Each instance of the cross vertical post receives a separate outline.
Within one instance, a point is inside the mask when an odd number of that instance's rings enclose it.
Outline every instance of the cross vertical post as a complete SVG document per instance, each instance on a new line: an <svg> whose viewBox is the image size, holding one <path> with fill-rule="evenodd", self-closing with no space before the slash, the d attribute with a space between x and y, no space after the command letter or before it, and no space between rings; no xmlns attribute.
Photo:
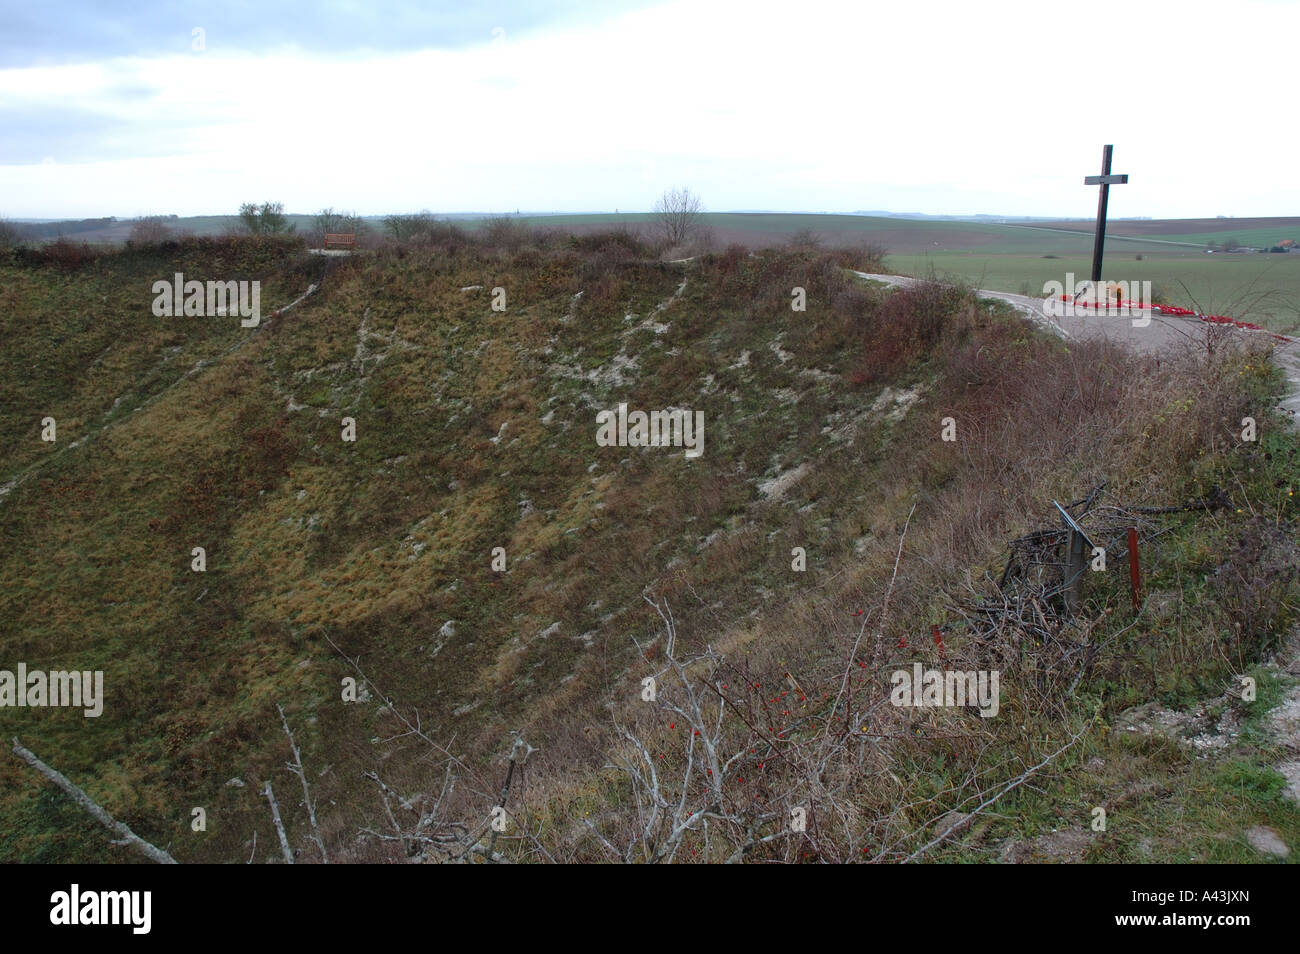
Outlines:
<svg viewBox="0 0 1300 954"><path fill-rule="evenodd" d="M1106 223L1109 185L1114 184L1127 184L1128 178L1127 174L1111 175L1111 166L1113 145L1107 144L1103 148L1102 170L1101 175L1085 177L1085 185L1100 185L1100 191L1093 254L1091 279L1095 289L1101 278L1103 251Z"/></svg>

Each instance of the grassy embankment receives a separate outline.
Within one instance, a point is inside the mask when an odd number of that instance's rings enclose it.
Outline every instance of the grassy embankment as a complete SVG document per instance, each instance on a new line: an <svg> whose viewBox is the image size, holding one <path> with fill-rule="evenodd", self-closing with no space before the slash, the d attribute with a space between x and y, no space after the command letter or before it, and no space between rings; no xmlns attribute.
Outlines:
<svg viewBox="0 0 1300 954"><path fill-rule="evenodd" d="M637 816L628 780L609 759L629 752L607 704L672 774L685 755L680 723L638 698L661 627L643 592L670 603L684 653L712 645L752 685L798 685L799 706L746 689L745 700L794 756L843 729L834 698L865 613L872 615L850 690L870 743L838 743L827 780L803 777L768 754L740 760L725 780L729 810L757 818L775 806L814 803L815 839L776 839L757 855L836 860L906 854L928 840L934 820L976 791L995 790L1081 732L1077 743L938 858L995 857L1004 843L1060 826L1086 830L1093 805L1112 805L1109 832L1087 834L1089 860L1252 857L1236 832L1253 819L1300 843L1300 817L1279 792L1276 743L1248 730L1209 761L1175 740L1105 731L1122 710L1153 701L1178 708L1222 692L1280 642L1293 608L1294 504L1297 441L1269 412L1278 381L1261 357L1224 346L1155 362L1094 343L1068 347L957 288L889 294L860 284L846 268L870 265L851 252L726 252L671 266L625 235L562 241L521 234L503 247L447 234L440 246L395 247L333 263L319 293L279 319L265 317L321 278L325 264L290 244L200 241L114 253L64 265L27 259L3 263L3 481L24 477L0 504L3 665L105 670L108 701L99 720L64 710L0 710L0 724L144 835L185 860L244 860L254 829L261 858L276 852L260 784L272 778L295 843L312 855L274 704L282 703L302 746L328 847L339 859L401 852L357 832L387 827L370 770L402 794L441 789L446 757L380 703L340 701L352 657L404 716L463 760L443 811L474 824L493 802L512 728L540 747L512 796L516 823L532 837L497 846L521 857L609 857L582 822L624 845ZM1131 621L1121 566L1090 581L1087 620L1101 651L1072 692L1047 698L1035 681L1054 648L981 646L952 630L949 658L1007 666L999 717L882 707L892 669L934 659L929 626L953 622L949 603L997 568L1003 543L1104 479L1119 501L1169 504L1223 487L1233 500L1227 511L1170 518L1147 558L1153 600ZM1 855L11 861L121 858L94 824L14 759L0 760ZM155 319L150 284L178 270L193 278L261 279L264 324L250 331L233 319ZM690 407L706 413L705 453L595 446L595 413L623 401L640 408ZM723 825L687 837L678 860L717 859L739 836ZM753 743L751 727L728 721L723 742L737 751ZM1261 421L1260 441L1243 444L1238 423L1248 413ZM43 416L58 419L58 444L38 440ZM1246 725L1282 686L1269 676ZM207 808L208 832L189 830L192 807ZM189 570L193 546L207 548L207 573ZM808 311L790 311L793 286L807 289ZM357 442L340 440L342 417L356 418ZM791 570L791 548L807 549L807 571ZM955 419L958 440L940 441L943 417ZM506 312L490 308L495 286L507 289ZM883 605L906 522L898 579ZM508 554L505 574L489 566L496 546ZM712 783L691 777L692 800Z"/></svg>

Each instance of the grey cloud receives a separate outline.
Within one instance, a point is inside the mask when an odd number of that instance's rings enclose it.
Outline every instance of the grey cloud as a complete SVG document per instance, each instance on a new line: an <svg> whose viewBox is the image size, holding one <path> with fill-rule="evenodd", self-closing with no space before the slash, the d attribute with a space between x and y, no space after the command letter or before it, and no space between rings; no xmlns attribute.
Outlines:
<svg viewBox="0 0 1300 954"><path fill-rule="evenodd" d="M192 53L192 29L203 28L207 50L256 54L287 45L323 54L368 50L396 52L429 48L454 48L492 41L496 27L505 31L505 38L549 25L606 19L625 10L649 5L643 0L604 0L595 4L578 0L509 0L505 2L418 3L392 0L334 1L312 4L274 0L223 2L199 0L146 4L121 0L5 0L0 45L0 68L96 61L117 56L156 56Z"/></svg>

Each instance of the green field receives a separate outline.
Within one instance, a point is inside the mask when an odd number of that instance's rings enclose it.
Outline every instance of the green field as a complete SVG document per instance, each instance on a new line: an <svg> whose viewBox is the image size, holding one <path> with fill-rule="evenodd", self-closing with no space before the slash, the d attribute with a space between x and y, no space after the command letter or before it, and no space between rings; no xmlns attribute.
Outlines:
<svg viewBox="0 0 1300 954"><path fill-rule="evenodd" d="M1300 254L1207 254L1197 251L1132 251L1133 244L1120 240L1109 240L1102 277L1114 281L1151 281L1154 301L1188 307L1210 314L1226 314L1239 320L1252 321L1276 331L1295 330L1300 318ZM1072 272L1077 282L1090 274L1091 251L1055 251L1032 255L1010 253L937 250L926 254L890 254L886 265L899 273L914 275L934 274L963 279L981 287L1036 296L1042 293L1044 282L1055 280L1064 283L1066 274Z"/></svg>

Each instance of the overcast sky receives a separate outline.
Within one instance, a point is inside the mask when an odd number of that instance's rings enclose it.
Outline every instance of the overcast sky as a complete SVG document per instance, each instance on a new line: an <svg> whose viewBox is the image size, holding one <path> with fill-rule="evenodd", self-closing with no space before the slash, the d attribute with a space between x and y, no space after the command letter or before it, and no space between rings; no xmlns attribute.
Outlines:
<svg viewBox="0 0 1300 954"><path fill-rule="evenodd" d="M372 215L397 211L647 211L661 190L680 183L696 190L710 210L901 211L1089 216L1097 197L1081 177L1098 172L1102 144L1115 143L1115 172L1130 173L1131 184L1111 189L1111 216L1300 215L1300 77L1296 73L1300 4L1297 0L1021 2L753 0L426 2L121 2L113 0L0 0L0 216L23 217L233 213L242 201L279 200L296 213L332 206Z"/></svg>

